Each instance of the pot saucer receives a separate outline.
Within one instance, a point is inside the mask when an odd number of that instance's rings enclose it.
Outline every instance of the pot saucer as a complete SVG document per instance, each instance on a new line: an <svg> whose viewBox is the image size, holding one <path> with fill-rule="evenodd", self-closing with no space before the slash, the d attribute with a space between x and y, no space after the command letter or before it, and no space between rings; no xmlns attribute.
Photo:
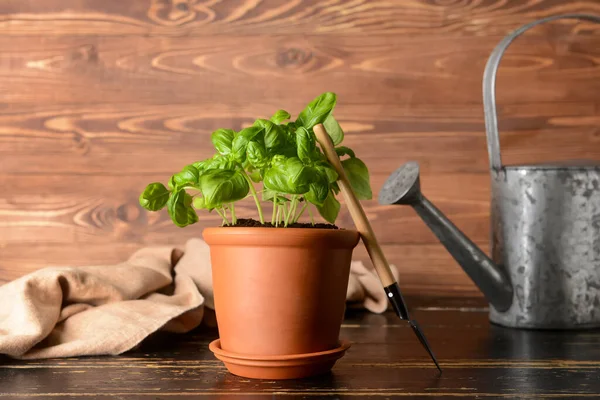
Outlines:
<svg viewBox="0 0 600 400"><path fill-rule="evenodd" d="M209 348L219 360L223 361L229 372L235 375L248 378L261 379L295 379L327 373L334 365L338 359L342 357L351 344L347 341L342 340L337 348L321 352L289 355L263 356L241 354L237 354L226 351L221 348L220 339L216 339L210 343Z"/></svg>

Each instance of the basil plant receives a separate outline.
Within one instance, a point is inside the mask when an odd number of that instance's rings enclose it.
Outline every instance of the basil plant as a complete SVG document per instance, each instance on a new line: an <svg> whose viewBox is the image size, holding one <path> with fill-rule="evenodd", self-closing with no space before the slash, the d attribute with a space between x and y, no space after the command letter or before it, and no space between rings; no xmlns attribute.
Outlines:
<svg viewBox="0 0 600 400"><path fill-rule="evenodd" d="M260 222L264 225L265 219L262 204L269 202L273 204L270 222L276 226L287 226L296 222L306 210L314 224L311 205L315 206L321 216L330 223L334 224L340 209L340 204L336 197L339 193L338 174L317 145L313 127L322 122L330 136L354 191L359 199L372 199L368 169L350 148L341 145L345 135L332 114L336 101L336 94L328 92L317 97L301 112L294 122L287 111L279 110L269 119L257 119L252 126L237 132L230 129L219 129L211 134L211 140L217 153L212 157L186 166L179 172L170 177L167 188L160 182L150 183L140 196L139 202L146 210L157 211L166 206L172 220L179 228L198 222L197 210L216 211L226 224L236 224L235 203L250 196L254 199Z"/></svg>

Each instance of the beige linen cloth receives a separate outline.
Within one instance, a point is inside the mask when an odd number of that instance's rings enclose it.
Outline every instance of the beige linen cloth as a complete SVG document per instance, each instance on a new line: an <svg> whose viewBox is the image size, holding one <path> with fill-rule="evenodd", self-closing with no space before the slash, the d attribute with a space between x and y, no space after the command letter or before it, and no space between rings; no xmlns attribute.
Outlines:
<svg viewBox="0 0 600 400"><path fill-rule="evenodd" d="M64 267L50 267L39 270L0 287L0 353L19 359L35 359L92 355L117 355L132 349L157 330L184 333L201 325L206 308L214 310L209 249L207 244L199 239L191 239L186 243L184 252L172 247L145 248L136 252L124 263L108 266ZM353 260L346 300L376 313L384 312L387 307L387 299L375 273L360 262Z"/></svg>

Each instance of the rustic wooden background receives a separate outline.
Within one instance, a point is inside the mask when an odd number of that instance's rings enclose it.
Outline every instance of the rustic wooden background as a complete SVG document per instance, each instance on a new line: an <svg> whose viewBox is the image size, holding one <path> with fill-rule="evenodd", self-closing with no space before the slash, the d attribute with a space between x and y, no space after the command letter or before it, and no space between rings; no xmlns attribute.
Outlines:
<svg viewBox="0 0 600 400"><path fill-rule="evenodd" d="M489 189L481 94L482 73L487 57L503 36L524 23L549 15L570 12L600 13L600 1L480 0L399 1L359 0L204 0L2 0L0 12L0 283L48 265L105 264L123 260L138 247L154 244L181 244L219 220L206 214L198 225L184 229L174 227L165 213L146 213L136 201L146 183L166 179L186 163L209 156L209 133L220 127L238 128L283 106L296 116L301 107L322 91L334 91L340 96L336 113L347 133L346 140L370 166L375 194L392 171L411 158L422 163L424 192L462 229L487 250ZM600 25L567 21L540 26L515 42L502 62L497 89L505 160L514 163L583 158L600 160ZM402 288L414 296L478 295L476 289L410 209L379 206L375 200L364 204L391 261L400 267ZM342 213L339 225L352 226L348 213ZM355 255L364 260L367 254L361 246ZM248 202L244 215L254 210Z"/></svg>

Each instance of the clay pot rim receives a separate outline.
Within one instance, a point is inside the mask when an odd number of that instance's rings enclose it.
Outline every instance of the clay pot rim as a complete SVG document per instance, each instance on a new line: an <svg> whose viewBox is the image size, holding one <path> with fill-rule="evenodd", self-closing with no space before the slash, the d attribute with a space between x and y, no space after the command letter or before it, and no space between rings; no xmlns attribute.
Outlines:
<svg viewBox="0 0 600 400"><path fill-rule="evenodd" d="M340 234L355 234L359 232L353 229L341 229L310 228L290 227L283 228L265 227L240 227L218 226L216 227L210 227L204 228L204 231L225 232L236 232L236 234L257 234L255 233L264 234L270 233L285 234L295 234L299 232L317 232L321 234L339 235Z"/></svg>
<svg viewBox="0 0 600 400"><path fill-rule="evenodd" d="M209 227L204 229L202 235L207 244L211 245L228 244L238 244L262 246L271 246L275 245L288 246L301 246L307 244L321 241L329 246L345 248L354 248L358 243L360 239L360 234L357 230L341 229L303 228L280 228L258 227ZM265 238L270 239L265 242Z"/></svg>
<svg viewBox="0 0 600 400"><path fill-rule="evenodd" d="M351 342L346 340L339 340L339 346L333 349L319 352L287 355L257 355L239 354L226 351L221 348L220 339L216 339L209 344L210 351L220 358L223 357L230 360L234 360L239 364L243 364L244 361L255 363L265 362L270 364L280 362L304 361L311 362L322 362L320 361L316 361L325 358L329 359L332 356L340 357L351 347Z"/></svg>

